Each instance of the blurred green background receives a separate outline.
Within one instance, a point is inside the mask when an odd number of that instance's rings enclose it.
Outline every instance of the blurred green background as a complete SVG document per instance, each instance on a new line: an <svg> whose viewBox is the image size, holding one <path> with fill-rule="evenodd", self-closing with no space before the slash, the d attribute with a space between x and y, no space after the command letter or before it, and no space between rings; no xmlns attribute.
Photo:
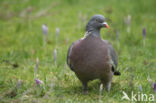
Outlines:
<svg viewBox="0 0 156 103"><path fill-rule="evenodd" d="M131 91L149 94L155 94L153 90L152 83L156 83L156 10L155 6L156 0L0 0L0 102L5 103L31 102L38 103L78 103L95 103L99 102L108 103L122 103L130 102L127 100L122 100L122 91L125 91L130 97ZM66 66L66 56L68 48L72 42L84 36L85 32L85 27L87 22L91 16L96 14L100 14L105 16L110 27L110 29L102 29L101 34L102 38L108 40L113 46L118 54L119 62L118 68L121 72L121 76L115 77L112 84L112 88L110 94L103 90L102 95L99 95L99 87L100 81L96 80L89 83L89 94L84 96L81 92L81 84L73 72ZM42 25L46 24L48 28L48 34L43 36ZM35 83L35 78L40 79L43 83L39 85ZM35 66L37 57L39 60L38 67L35 73ZM143 27L146 31L146 36L143 36ZM56 35L56 29L59 30L58 35ZM141 84L142 91L138 88ZM45 42L44 38L48 38ZM55 61L54 54L57 59Z"/></svg>

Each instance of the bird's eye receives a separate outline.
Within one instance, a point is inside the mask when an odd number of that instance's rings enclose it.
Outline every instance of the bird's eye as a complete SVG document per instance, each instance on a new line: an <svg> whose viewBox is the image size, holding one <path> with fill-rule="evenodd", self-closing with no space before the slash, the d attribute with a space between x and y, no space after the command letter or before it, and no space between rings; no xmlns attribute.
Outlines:
<svg viewBox="0 0 156 103"><path fill-rule="evenodd" d="M99 22L97 21L99 20L95 19L96 22Z"/></svg>

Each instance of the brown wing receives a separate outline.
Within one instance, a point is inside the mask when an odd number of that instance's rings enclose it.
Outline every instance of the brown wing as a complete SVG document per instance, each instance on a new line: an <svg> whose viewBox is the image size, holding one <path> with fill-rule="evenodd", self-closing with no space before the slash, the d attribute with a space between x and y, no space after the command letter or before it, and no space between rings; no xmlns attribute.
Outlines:
<svg viewBox="0 0 156 103"><path fill-rule="evenodd" d="M112 68L113 73L114 71L114 75L120 75L120 73L121 72L117 71L118 62L118 58L116 53L114 49L110 43L108 41L104 40L104 42L106 42L108 47L110 51L111 60L113 61Z"/></svg>
<svg viewBox="0 0 156 103"><path fill-rule="evenodd" d="M72 50L73 46L78 42L81 40L77 40L77 41L72 43L69 48L67 54L67 61L66 59L67 63L68 67L69 66L72 71L73 69L73 68L70 61L70 57Z"/></svg>

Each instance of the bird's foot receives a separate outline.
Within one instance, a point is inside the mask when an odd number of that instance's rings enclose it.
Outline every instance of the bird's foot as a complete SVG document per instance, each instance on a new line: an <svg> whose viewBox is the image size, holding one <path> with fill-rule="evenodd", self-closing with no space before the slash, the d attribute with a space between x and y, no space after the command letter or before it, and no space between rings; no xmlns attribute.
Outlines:
<svg viewBox="0 0 156 103"><path fill-rule="evenodd" d="M82 85L82 93L86 95L87 93L88 95L87 86L87 82L83 82Z"/></svg>
<svg viewBox="0 0 156 103"><path fill-rule="evenodd" d="M106 86L107 93L108 92L110 92L111 86L111 82L108 82Z"/></svg>

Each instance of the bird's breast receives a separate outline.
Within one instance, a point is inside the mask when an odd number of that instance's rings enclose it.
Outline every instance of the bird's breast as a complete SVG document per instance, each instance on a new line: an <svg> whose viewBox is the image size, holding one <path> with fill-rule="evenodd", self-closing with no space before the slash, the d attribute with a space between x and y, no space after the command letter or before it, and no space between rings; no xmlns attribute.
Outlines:
<svg viewBox="0 0 156 103"><path fill-rule="evenodd" d="M87 38L86 38L82 40L75 44L72 50L71 56L70 57L72 65L77 69L83 68L83 70L87 68L88 69L89 67L89 69L94 71L95 68L102 68L106 65L107 61L109 61L107 46L102 40L101 38L91 37Z"/></svg>

